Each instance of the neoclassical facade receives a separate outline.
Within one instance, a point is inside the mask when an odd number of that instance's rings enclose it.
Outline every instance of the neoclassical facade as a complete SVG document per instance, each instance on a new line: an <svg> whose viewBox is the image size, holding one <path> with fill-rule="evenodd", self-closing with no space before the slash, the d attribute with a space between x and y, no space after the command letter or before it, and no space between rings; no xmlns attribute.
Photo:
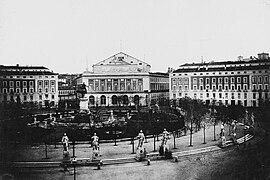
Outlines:
<svg viewBox="0 0 270 180"><path fill-rule="evenodd" d="M87 93L85 96L88 100L89 107L98 106L121 106L148 105L157 103L161 103L165 99L169 99L169 75L166 73L150 73L151 66L147 63L121 52L108 58L93 65L93 72L85 71L77 80L77 84L86 84Z"/></svg>
<svg viewBox="0 0 270 180"><path fill-rule="evenodd" d="M15 66L8 66L0 65L0 103L6 103L19 102L25 104L35 104L41 107L56 107L58 104L58 74L51 71L47 68L42 66L21 66L18 64Z"/></svg>
<svg viewBox="0 0 270 180"><path fill-rule="evenodd" d="M260 106L260 103L264 101L269 101L270 92L269 89L270 59L268 53L261 53L256 57L244 58L240 56L237 61L225 61L204 63L188 63L180 66L180 68L170 73L170 99L178 99L187 96L196 99L200 99L208 104L213 103L222 103L226 105L235 105L240 104L246 107L251 106L255 107Z"/></svg>

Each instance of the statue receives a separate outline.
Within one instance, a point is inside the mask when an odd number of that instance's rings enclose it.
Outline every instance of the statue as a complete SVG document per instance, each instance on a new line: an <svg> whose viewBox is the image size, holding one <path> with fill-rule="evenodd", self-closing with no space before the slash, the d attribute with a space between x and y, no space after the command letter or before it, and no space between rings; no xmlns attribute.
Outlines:
<svg viewBox="0 0 270 180"><path fill-rule="evenodd" d="M140 130L140 132L137 137L138 139L139 137L139 142L137 148L138 149L143 147L144 142L145 138L144 134L142 130Z"/></svg>
<svg viewBox="0 0 270 180"><path fill-rule="evenodd" d="M140 130L140 132L137 137L138 139L139 137L139 140L136 153L136 158L134 158L138 161L141 161L145 158L147 153L146 154L146 150L143 146L145 138L144 134L142 130Z"/></svg>
<svg viewBox="0 0 270 180"><path fill-rule="evenodd" d="M63 144L64 151L67 151L68 152L69 143L69 139L67 135L66 134L65 132L64 134L61 141Z"/></svg>
<svg viewBox="0 0 270 180"><path fill-rule="evenodd" d="M94 135L91 137L93 150L99 150L99 143L98 142L99 138L96 134L95 132Z"/></svg>
<svg viewBox="0 0 270 180"><path fill-rule="evenodd" d="M221 127L220 137L221 139L221 145L223 146L227 145L226 144L225 132L223 123L222 122Z"/></svg>
<svg viewBox="0 0 270 180"><path fill-rule="evenodd" d="M167 143L168 138L169 140L169 133L166 129L165 127L164 130L162 134L162 141L161 145L166 145Z"/></svg>
<svg viewBox="0 0 270 180"><path fill-rule="evenodd" d="M95 161L96 161L100 160L99 156L100 158L99 149L100 151L98 140L99 142L99 138L96 134L95 132L94 135L91 137L93 150L92 156L92 160Z"/></svg>
<svg viewBox="0 0 270 180"><path fill-rule="evenodd" d="M82 84L78 87L77 92L78 93L82 94L82 98L84 98L84 97L87 92L86 86L84 82L83 84Z"/></svg>
<svg viewBox="0 0 270 180"><path fill-rule="evenodd" d="M64 163L69 163L71 162L69 153L68 149L69 145L69 139L67 135L66 134L65 132L64 134L61 141L62 141L63 145L63 163L66 164Z"/></svg>
<svg viewBox="0 0 270 180"><path fill-rule="evenodd" d="M169 150L169 146L167 145L167 141L169 138L169 133L166 129L165 127L164 130L162 134L162 140L161 144L159 148L159 153L161 156L164 155L165 152L170 152Z"/></svg>

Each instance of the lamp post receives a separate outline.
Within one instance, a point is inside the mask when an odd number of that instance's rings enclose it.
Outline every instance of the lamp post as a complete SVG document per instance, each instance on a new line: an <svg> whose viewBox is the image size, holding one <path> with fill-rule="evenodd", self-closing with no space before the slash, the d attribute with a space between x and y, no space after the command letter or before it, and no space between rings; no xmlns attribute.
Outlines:
<svg viewBox="0 0 270 180"><path fill-rule="evenodd" d="M204 134L204 140L203 144L207 144L206 143L205 130L205 122L203 122L203 128L204 132L203 130Z"/></svg>
<svg viewBox="0 0 270 180"><path fill-rule="evenodd" d="M193 128L192 130L193 116L193 105L194 104L190 105L190 110L191 114L190 121L191 119L190 132L190 146L194 146L192 144L192 134Z"/></svg>

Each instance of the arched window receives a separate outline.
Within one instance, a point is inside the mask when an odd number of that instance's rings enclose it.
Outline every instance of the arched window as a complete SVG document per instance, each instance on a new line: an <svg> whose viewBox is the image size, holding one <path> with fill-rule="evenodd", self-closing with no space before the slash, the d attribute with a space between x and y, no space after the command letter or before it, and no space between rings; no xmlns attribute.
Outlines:
<svg viewBox="0 0 270 180"><path fill-rule="evenodd" d="M134 103L135 105L139 105L139 97L140 96L136 95L134 97Z"/></svg>
<svg viewBox="0 0 270 180"><path fill-rule="evenodd" d="M90 96L89 99L90 104L93 105L95 104L95 97L94 96Z"/></svg>
<svg viewBox="0 0 270 180"><path fill-rule="evenodd" d="M117 104L117 97L118 96L114 95L112 97L112 104L115 105Z"/></svg>
<svg viewBox="0 0 270 180"><path fill-rule="evenodd" d="M107 96L103 95L101 97L101 105L106 105L106 97Z"/></svg>
<svg viewBox="0 0 270 180"><path fill-rule="evenodd" d="M123 97L123 103L124 105L128 105L129 101L128 97L129 96L125 95Z"/></svg>

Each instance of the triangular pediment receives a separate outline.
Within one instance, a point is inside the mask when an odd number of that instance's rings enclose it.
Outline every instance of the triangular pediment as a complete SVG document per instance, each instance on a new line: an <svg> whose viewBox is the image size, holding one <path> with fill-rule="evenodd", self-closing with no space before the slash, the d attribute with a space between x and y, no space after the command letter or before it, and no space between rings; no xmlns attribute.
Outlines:
<svg viewBox="0 0 270 180"><path fill-rule="evenodd" d="M99 65L134 65L141 64L150 65L140 60L126 54L122 52L120 52L116 54L102 61L101 61L94 65L96 66Z"/></svg>

